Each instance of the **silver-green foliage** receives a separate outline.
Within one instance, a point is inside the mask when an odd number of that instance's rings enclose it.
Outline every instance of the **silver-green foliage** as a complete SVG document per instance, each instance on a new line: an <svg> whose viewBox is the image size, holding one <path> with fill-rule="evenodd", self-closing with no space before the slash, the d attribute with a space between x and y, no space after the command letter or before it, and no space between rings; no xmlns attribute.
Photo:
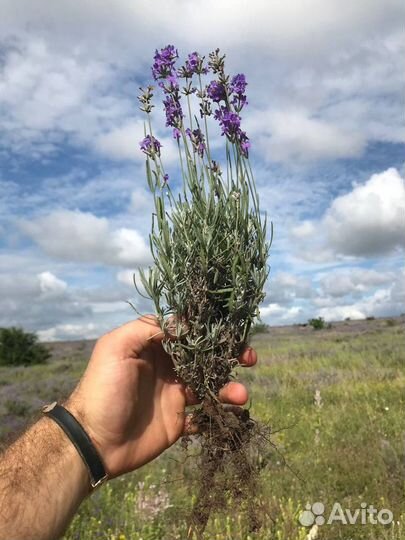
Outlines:
<svg viewBox="0 0 405 540"><path fill-rule="evenodd" d="M217 162L211 159L207 126L205 122L205 138L208 150L202 157L187 136L185 121L179 127L181 135L178 141L179 157L183 180L180 192L174 193L166 180L158 146L147 152L146 170L148 183L154 198L155 210L150 241L154 264L147 274L141 271L141 280L149 297L153 300L162 329L176 335L177 339L164 340L165 350L171 355L178 375L201 399L208 395L213 397L229 379L238 357L247 341L252 324L258 315L258 306L265 296L263 290L268 273L267 262L269 244L266 240L266 219L261 216L258 197L249 163L237 144L227 139L224 151L226 162L226 172L224 176ZM149 120L149 136L154 140Z"/></svg>

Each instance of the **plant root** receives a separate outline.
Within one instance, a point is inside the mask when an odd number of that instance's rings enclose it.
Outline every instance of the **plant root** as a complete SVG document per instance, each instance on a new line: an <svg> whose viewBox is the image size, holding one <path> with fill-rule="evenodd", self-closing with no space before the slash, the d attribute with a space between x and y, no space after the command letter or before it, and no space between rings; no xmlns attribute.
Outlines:
<svg viewBox="0 0 405 540"><path fill-rule="evenodd" d="M211 513L220 509L225 509L230 503L242 506L247 510L249 532L257 531L261 526L254 500L258 487L257 482L259 470L254 464L251 450L256 444L260 438L260 430L256 422L250 418L249 410L234 406L224 406L213 397L206 397L200 408L195 411L194 420L198 426L201 446L201 453L199 487L196 500L192 512L188 538L192 538L194 533L201 540Z"/></svg>

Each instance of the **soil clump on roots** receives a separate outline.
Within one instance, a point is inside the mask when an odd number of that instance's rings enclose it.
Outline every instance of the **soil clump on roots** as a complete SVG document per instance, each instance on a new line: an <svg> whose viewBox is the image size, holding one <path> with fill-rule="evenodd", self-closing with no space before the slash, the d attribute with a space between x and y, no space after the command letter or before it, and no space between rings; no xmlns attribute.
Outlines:
<svg viewBox="0 0 405 540"><path fill-rule="evenodd" d="M201 446L198 483L198 489L190 520L189 539L195 533L198 539L202 539L211 513L226 509L231 503L245 509L248 520L248 527L250 532L256 532L261 525L255 502L255 496L258 490L259 469L256 465L252 456L263 441L260 427L250 416L249 410L234 406L227 406L210 397L204 399L201 407L195 410L193 417L193 422L198 428L198 440ZM187 445L187 436L183 442Z"/></svg>

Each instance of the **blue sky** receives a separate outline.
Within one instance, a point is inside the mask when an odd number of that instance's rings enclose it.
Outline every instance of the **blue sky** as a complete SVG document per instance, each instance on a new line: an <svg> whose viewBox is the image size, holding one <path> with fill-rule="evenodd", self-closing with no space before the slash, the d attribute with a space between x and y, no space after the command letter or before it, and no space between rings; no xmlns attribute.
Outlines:
<svg viewBox="0 0 405 540"><path fill-rule="evenodd" d="M309 317L322 316L328 320L394 315L405 312L405 277L403 259L405 243L404 126L404 6L401 0L360 0L344 3L338 0L222 1L169 0L164 2L118 0L113 2L19 1L3 0L0 40L0 326L18 325L39 332L41 339L71 339L96 336L135 316L125 300L132 300L141 312L151 311L146 302L134 294L132 272L150 263L148 244L152 207L146 184L143 157L137 146L143 134L143 116L137 108L138 87L146 82L155 48L174 43L182 56L195 50L206 55L218 46L227 54L228 71L247 74L249 104L242 119L252 142L251 160L263 207L274 224L275 235L270 258L271 271L261 312L263 320L273 325L305 322ZM154 126L164 145L163 160L176 178L176 148L164 127L163 112L158 106L154 111Z"/></svg>

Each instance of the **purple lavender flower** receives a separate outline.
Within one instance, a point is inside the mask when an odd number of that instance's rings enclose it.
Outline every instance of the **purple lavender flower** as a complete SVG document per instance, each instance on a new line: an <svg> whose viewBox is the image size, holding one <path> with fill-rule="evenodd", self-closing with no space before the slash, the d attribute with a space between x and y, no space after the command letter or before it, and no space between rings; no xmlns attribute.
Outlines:
<svg viewBox="0 0 405 540"><path fill-rule="evenodd" d="M189 54L183 66L176 70L175 64L178 57L178 50L172 45L168 45L160 50L156 50L152 70L153 76L163 90L164 96L163 102L166 118L166 126L173 127L172 136L179 143L184 128L183 123L184 116L181 104L181 94L189 95L195 92L199 101L201 117L212 115L212 103L217 103L218 107L214 114L221 128L221 134L236 146L241 155L247 158L251 144L246 134L241 128L241 118L239 113L247 102L245 93L247 85L245 75L241 73L237 74L230 79L224 72L224 61L225 55L221 56L218 49L209 55L208 68L204 66L204 57L195 51ZM190 140L194 151L203 157L207 147L203 133L199 128L192 131L188 128L185 133ZM141 150L150 157L160 156L161 143L149 134L141 143ZM192 86L192 79L193 75L207 74L210 70L217 75L217 79L210 82L205 88L198 90ZM152 87L148 87L147 91L143 93L140 99L143 111L150 112L151 108L150 99L152 95ZM186 78L185 88L180 92L179 78ZM168 180L165 175L164 182Z"/></svg>
<svg viewBox="0 0 405 540"><path fill-rule="evenodd" d="M178 93L179 89L179 84L177 76L174 74L172 74L168 76L163 80L158 83L158 84L163 90L166 93Z"/></svg>
<svg viewBox="0 0 405 540"><path fill-rule="evenodd" d="M154 62L152 68L152 74L155 80L168 78L168 76L175 75L175 62L178 57L178 52L173 45L169 45L159 51L157 50L155 51Z"/></svg>
<svg viewBox="0 0 405 540"><path fill-rule="evenodd" d="M236 74L232 79L230 85L230 90L233 95L232 96L231 102L237 112L240 112L244 106L248 103L246 96L244 93L246 89L247 83L245 77L245 75L241 74Z"/></svg>
<svg viewBox="0 0 405 540"><path fill-rule="evenodd" d="M240 131L238 135L238 137L239 147L242 155L246 158L248 158L249 149L251 148L251 144L246 134L246 132Z"/></svg>
<svg viewBox="0 0 405 540"><path fill-rule="evenodd" d="M245 132L240 129L241 119L239 114L230 110L227 107L223 106L221 108L216 110L214 114L215 119L218 120L221 127L222 135L226 136L231 143L236 143L242 155L247 158L249 149L251 144Z"/></svg>
<svg viewBox="0 0 405 540"><path fill-rule="evenodd" d="M150 135L147 135L140 143L140 148L147 156L152 157L156 154L160 157L160 149L162 145L161 144L156 138Z"/></svg>
<svg viewBox="0 0 405 540"><path fill-rule="evenodd" d="M188 55L188 58L186 62L186 66L189 68L190 72L195 73L197 70L199 66L201 58L197 52L193 52Z"/></svg>
<svg viewBox="0 0 405 540"><path fill-rule="evenodd" d="M166 172L166 174L165 175L164 173L163 180L165 184L169 181L169 176Z"/></svg>
<svg viewBox="0 0 405 540"><path fill-rule="evenodd" d="M183 116L182 108L180 102L180 98L177 93L176 95L170 94L163 100L166 116L166 126L171 126L177 128L181 126Z"/></svg>
<svg viewBox="0 0 405 540"><path fill-rule="evenodd" d="M231 81L230 88L231 92L240 95L244 94L247 84L246 79L244 74L238 74L233 77Z"/></svg>
<svg viewBox="0 0 405 540"><path fill-rule="evenodd" d="M208 68L203 65L204 57L200 56L196 51L189 54L184 66L181 67L178 71L178 76L185 78L191 78L195 74L208 74Z"/></svg>
<svg viewBox="0 0 405 540"><path fill-rule="evenodd" d="M187 136L189 137L193 147L194 152L197 152L200 157L202 158L206 149L205 139L203 134L199 128L196 129L192 131L188 128L187 127L186 132Z"/></svg>
<svg viewBox="0 0 405 540"><path fill-rule="evenodd" d="M180 99L181 99L178 79L176 73L171 73L163 80L158 83L166 96L163 102L166 115L166 126L171 126L177 128L181 126L183 115Z"/></svg>
<svg viewBox="0 0 405 540"><path fill-rule="evenodd" d="M239 131L240 125L240 121L241 121L240 117L237 113L227 110L222 116L222 127L225 133L230 135Z"/></svg>
<svg viewBox="0 0 405 540"><path fill-rule="evenodd" d="M212 81L211 81L207 87L207 94L211 100L215 102L226 101L227 94L226 96L226 90L225 86L221 82L214 80Z"/></svg>
<svg viewBox="0 0 405 540"><path fill-rule="evenodd" d="M226 107L222 107L216 110L214 114L215 119L218 120L222 130L222 135L226 135L233 143L235 140L235 136L240 130L240 116L236 113L231 111Z"/></svg>

